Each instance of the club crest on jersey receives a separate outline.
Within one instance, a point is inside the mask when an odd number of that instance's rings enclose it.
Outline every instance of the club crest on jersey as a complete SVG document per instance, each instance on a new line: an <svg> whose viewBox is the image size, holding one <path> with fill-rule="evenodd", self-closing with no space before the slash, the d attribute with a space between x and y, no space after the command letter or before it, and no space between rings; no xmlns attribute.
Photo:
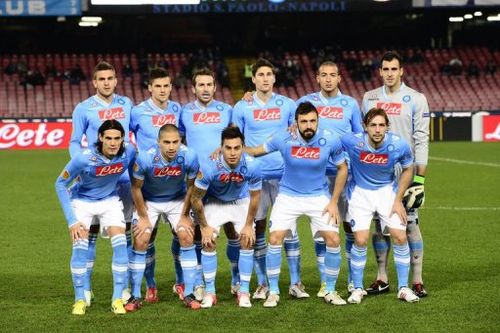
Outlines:
<svg viewBox="0 0 500 333"><path fill-rule="evenodd" d="M123 164L121 161L120 163L116 163L111 165L104 166L100 166L96 167L96 177L112 175L116 174L120 174L123 172L124 168Z"/></svg>
<svg viewBox="0 0 500 333"><path fill-rule="evenodd" d="M283 100L279 99L276 101L276 105L281 106L284 104Z"/></svg>
<svg viewBox="0 0 500 333"><path fill-rule="evenodd" d="M341 107L325 106L321 106L319 107L318 108L318 113L320 118L333 119L343 119L343 108Z"/></svg>
<svg viewBox="0 0 500 333"><path fill-rule="evenodd" d="M240 183L244 181L244 177L240 173L234 172L230 172L232 173L222 173L219 177L219 181L223 183L227 183L231 182L236 183Z"/></svg>
<svg viewBox="0 0 500 333"><path fill-rule="evenodd" d="M116 107L118 108L113 108L106 110L99 110L98 113L99 117L101 121L117 119L124 119L125 117L125 112L124 112L122 107Z"/></svg>
<svg viewBox="0 0 500 333"><path fill-rule="evenodd" d="M257 109L253 111L254 119L256 121L281 120L281 115L280 108L270 108L268 109Z"/></svg>
<svg viewBox="0 0 500 333"><path fill-rule="evenodd" d="M403 97L403 101L407 103L408 102L411 100L411 96L410 95L406 95Z"/></svg>
<svg viewBox="0 0 500 333"><path fill-rule="evenodd" d="M388 155L386 154L378 154L365 151L362 151L360 155L360 161L366 164L387 165L388 161Z"/></svg>
<svg viewBox="0 0 500 333"><path fill-rule="evenodd" d="M387 114L388 115L400 115L401 113L402 107L401 103L394 103L382 102L378 102L376 106L378 108L380 108L384 110Z"/></svg>
<svg viewBox="0 0 500 333"><path fill-rule="evenodd" d="M175 125L176 123L176 119L174 115L172 114L167 114L165 115L156 115L152 117L152 125L155 127L160 127L166 124L170 124Z"/></svg>
<svg viewBox="0 0 500 333"><path fill-rule="evenodd" d="M218 112L203 112L201 113L194 113L193 116L193 123L195 124L208 123L220 123L220 113Z"/></svg>
<svg viewBox="0 0 500 333"><path fill-rule="evenodd" d="M158 168L154 168L153 172L153 176L156 177L163 177L170 176L174 177L182 175L182 171L180 166L166 166L168 167Z"/></svg>
<svg viewBox="0 0 500 333"><path fill-rule="evenodd" d="M348 105L348 101L345 99L341 99L340 104L343 106L347 106Z"/></svg>
<svg viewBox="0 0 500 333"><path fill-rule="evenodd" d="M320 148L318 147L308 147L292 146L291 155L293 157L299 159L319 159L320 157Z"/></svg>
<svg viewBox="0 0 500 333"><path fill-rule="evenodd" d="M183 156L177 156L176 161L177 164L183 164L185 159L184 158Z"/></svg>
<svg viewBox="0 0 500 333"><path fill-rule="evenodd" d="M219 104L216 106L216 109L219 111L223 111L224 108L223 105Z"/></svg>
<svg viewBox="0 0 500 333"><path fill-rule="evenodd" d="M65 180L69 179L70 177L70 173L66 170L64 170L61 175L61 177Z"/></svg>

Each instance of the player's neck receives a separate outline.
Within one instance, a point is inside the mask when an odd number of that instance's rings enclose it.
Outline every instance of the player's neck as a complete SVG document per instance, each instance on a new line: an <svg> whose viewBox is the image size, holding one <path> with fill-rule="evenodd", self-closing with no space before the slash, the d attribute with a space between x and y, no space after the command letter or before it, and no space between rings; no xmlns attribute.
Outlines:
<svg viewBox="0 0 500 333"><path fill-rule="evenodd" d="M211 101L215 100L213 98L211 99L207 102L206 103L202 101L199 99L196 100L196 103L201 106L205 108L208 107L209 104L213 102Z"/></svg>
<svg viewBox="0 0 500 333"><path fill-rule="evenodd" d="M171 162L175 159L175 156L171 158L167 157L166 154L165 154L162 152L161 151L162 158L166 161L170 163Z"/></svg>
<svg viewBox="0 0 500 333"><path fill-rule="evenodd" d="M334 97L338 95L339 90L337 87L336 89L330 92L327 92L323 90L320 91L322 92L320 92L323 97L327 98Z"/></svg>
<svg viewBox="0 0 500 333"><path fill-rule="evenodd" d="M168 104L168 100L164 101L166 102L161 102L156 100L152 98L153 99L151 99L154 105L163 110L167 107Z"/></svg>
<svg viewBox="0 0 500 333"><path fill-rule="evenodd" d="M112 94L106 97L98 93L96 93L96 96L103 101L108 104L111 104L113 100L114 96L114 94Z"/></svg>
<svg viewBox="0 0 500 333"><path fill-rule="evenodd" d="M401 82L399 82L391 87L385 86L384 85L386 94L391 95L397 93L401 88Z"/></svg>
<svg viewBox="0 0 500 333"><path fill-rule="evenodd" d="M261 91L257 90L256 93L257 98L262 101L262 102L267 103L272 96L273 92L272 89L266 92Z"/></svg>

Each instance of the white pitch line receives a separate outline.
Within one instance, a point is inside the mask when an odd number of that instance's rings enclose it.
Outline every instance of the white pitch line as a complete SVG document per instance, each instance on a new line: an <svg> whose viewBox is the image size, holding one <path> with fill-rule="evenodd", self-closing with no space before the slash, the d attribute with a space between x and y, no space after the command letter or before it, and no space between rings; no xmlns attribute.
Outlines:
<svg viewBox="0 0 500 333"><path fill-rule="evenodd" d="M447 210L466 211L480 211L485 210L500 211L500 207L457 207L445 206L429 207L425 207L424 205L423 209L438 210Z"/></svg>
<svg viewBox="0 0 500 333"><path fill-rule="evenodd" d="M429 158L430 160L434 160L462 164L475 165L493 167L500 167L500 164L496 163L481 162L464 160L446 158L430 156Z"/></svg>

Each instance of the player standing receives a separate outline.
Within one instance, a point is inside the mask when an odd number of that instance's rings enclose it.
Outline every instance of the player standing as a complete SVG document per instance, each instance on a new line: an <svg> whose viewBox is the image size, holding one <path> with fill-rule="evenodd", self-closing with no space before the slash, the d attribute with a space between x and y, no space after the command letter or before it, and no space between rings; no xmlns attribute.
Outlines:
<svg viewBox="0 0 500 333"><path fill-rule="evenodd" d="M72 115L72 133L70 141L69 149L71 157L75 157L82 149L81 143L84 136L89 144L97 142L98 134L98 130L102 123L107 120L116 120L120 122L125 132L124 141L129 142L129 132L130 114L133 104L131 100L125 96L121 96L115 93L117 82L116 74L114 66L104 61L100 61L95 67L93 73L93 85L96 90L96 94L90 97L76 106ZM117 188L118 193L123 205L123 211L128 230L126 234L128 251L131 251L132 242L129 228L132 216L133 208L133 204L130 192L130 181L128 173L123 173L122 177L118 183ZM90 306L92 297L91 279L96 253L96 245L98 230L98 219L95 220L89 230L87 270L87 276L85 280L85 291L87 306ZM129 295L125 295L125 302Z"/></svg>
<svg viewBox="0 0 500 333"><path fill-rule="evenodd" d="M316 80L320 87L320 91L304 96L297 101L297 105L306 101L310 102L317 108L319 116L319 127L324 128L335 133L340 137L347 133L355 133L363 131L361 117L361 112L358 103L353 97L342 94L339 88L339 84L341 81L338 65L331 61L326 61L321 63L317 71ZM348 279L348 290L352 290L352 281L350 277L350 252L354 239L349 223L346 222L347 202L344 190L339 199L338 205L346 237L345 242L345 251L349 270ZM315 249L321 280L321 287L317 294L318 297L325 297L326 284L324 268L324 259L326 251L326 246L324 240L320 239L315 239ZM335 184L336 168L330 161L327 167L327 174L329 178L330 193L333 191L333 184Z"/></svg>
<svg viewBox="0 0 500 333"><path fill-rule="evenodd" d="M302 215L308 216L311 220L311 228L314 238L320 236L325 240L326 246L325 263L326 289L325 302L336 305L343 305L347 303L335 292L335 286L340 268L341 261L340 242L338 231L338 225L341 221L337 204L347 178L347 168L341 143L335 134L325 129L318 129L318 113L315 107L309 101L298 105L295 115L297 126L296 132L292 134L285 130L274 135L263 144L257 147L247 148L250 154L257 156L278 151L284 159L284 172L280 182L279 192L272 210L270 220L270 232L268 249L266 257L267 273L270 285L270 292L263 307L276 307L280 299L278 282L281 266L281 249L285 236L297 233L297 219ZM327 181L325 174L327 165L330 158L338 169L333 193L330 197Z"/></svg>
<svg viewBox="0 0 500 333"><path fill-rule="evenodd" d="M73 245L71 261L71 269L75 294L75 302L72 313L76 315L84 315L86 311L85 283L88 267L89 231L92 221L98 216L102 235L110 237L113 253L112 261L113 283L113 292L111 309L116 314L122 314L126 312L121 299L123 290L126 286L128 281L127 273L128 265L127 245L125 233L125 221L123 211L123 205L116 193L117 184L121 176L126 172L133 163L136 152L134 146L124 144L125 131L120 123L115 120L105 120L98 129L98 137L95 146L76 153L65 167L56 182L56 190L67 221ZM75 178L76 182L69 192L68 188Z"/></svg>
<svg viewBox="0 0 500 333"><path fill-rule="evenodd" d="M134 132L139 151L146 151L150 148L157 145L159 129L166 124L172 124L178 126L181 108L180 104L169 99L172 88L171 79L167 70L163 68L155 68L150 71L148 87L151 97L133 108L131 112L130 129ZM156 221L154 221L155 228L153 230L150 238L146 255L146 268L144 275L146 279L147 289L145 300L147 302L153 303L158 301L158 293L155 278L155 250L154 241L156 237L157 229ZM172 241L171 249L174 260L174 264L176 275L176 282L173 288L174 292L183 297L184 284L179 256L180 247L178 238L174 235Z"/></svg>
<svg viewBox="0 0 500 333"><path fill-rule="evenodd" d="M366 263L367 247L371 221L376 213L380 220L381 228L385 233L387 228L394 242L394 258L398 279L398 298L410 302L418 302L419 298L408 287L408 278L410 258L410 252L406 235L407 214L402 201L405 191L410 184L413 174L413 156L408 143L395 134L387 133L389 125L389 120L384 110L380 108L372 108L365 114L364 121L366 132L346 135L342 137L342 143L350 158L352 171L352 178L348 187L348 216L354 234L355 242L351 250L351 272L355 288L348 299L349 303L360 303L365 293L363 289L363 274ZM398 182L395 173L396 167L401 167L402 171Z"/></svg>
<svg viewBox="0 0 500 333"><path fill-rule="evenodd" d="M261 186L262 184L259 163L253 158L243 153L244 137L237 127L229 127L223 130L221 137L221 152L216 160L210 160L206 163L201 165L200 171L196 179L191 201L193 211L200 224L203 244L202 259L203 270L206 286L206 293L201 304L201 308L210 308L217 303L215 284L215 280L217 268L216 241L217 235L221 226L227 223L232 223L239 236L241 249L239 251L238 268L240 276L240 287L237 294L239 307L251 307L249 292L249 285L253 267L254 246L255 241L254 222L259 203ZM207 196L205 206L201 201L207 192Z"/></svg>
<svg viewBox="0 0 500 333"><path fill-rule="evenodd" d="M399 54L393 51L389 51L382 56L379 69L384 85L374 90L366 92L363 97L362 108L363 113L367 113L373 107L382 108L387 114L391 124L391 131L400 136L409 143L415 158L415 174L411 187L418 187L423 189L428 158L429 125L430 117L428 104L424 95L408 87L402 82L403 70L403 63ZM413 289L419 297L425 297L427 293L424 287L422 276L423 254L423 242L419 225L418 208L423 202L423 197L415 206L408 210L408 224L406 230L411 253L411 264L413 275ZM373 243L377 258L378 270L376 281L366 290L374 294L389 291L387 272L387 263L390 246L390 238L381 233L378 225L373 236Z"/></svg>
<svg viewBox="0 0 500 333"><path fill-rule="evenodd" d="M246 139L245 145L254 147L262 144L274 133L285 130L293 123L296 104L287 97L273 93L273 87L276 80L274 67L267 59L258 59L252 67L252 78L256 91L250 98L239 101L235 106L232 120L234 125L240 128ZM267 285L266 268L266 242L265 238L267 214L268 210L273 204L278 192L278 183L283 173L283 159L278 151L258 158L261 163L261 168L263 180L261 199L256 219L255 269L257 277L258 287L254 293L253 299L266 299L269 289ZM298 236L295 232L292 239L285 239L285 247L291 279L289 291L290 295L299 298L310 297L305 291L300 279L300 245Z"/></svg>

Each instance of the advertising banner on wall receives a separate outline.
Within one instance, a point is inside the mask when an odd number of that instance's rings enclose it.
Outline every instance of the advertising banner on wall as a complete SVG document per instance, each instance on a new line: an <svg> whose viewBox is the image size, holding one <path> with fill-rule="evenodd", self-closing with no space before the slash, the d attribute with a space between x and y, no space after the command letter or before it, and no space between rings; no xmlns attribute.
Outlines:
<svg viewBox="0 0 500 333"><path fill-rule="evenodd" d="M15 150L40 149L68 149L72 128L72 122L17 122L15 123L0 123L0 150L10 149Z"/></svg>
<svg viewBox="0 0 500 333"><path fill-rule="evenodd" d="M81 0L0 0L0 17L5 16L76 16L81 15L81 11L82 5Z"/></svg>
<svg viewBox="0 0 500 333"><path fill-rule="evenodd" d="M500 115L489 115L483 117L483 141L487 141L491 142L496 141L500 141Z"/></svg>

